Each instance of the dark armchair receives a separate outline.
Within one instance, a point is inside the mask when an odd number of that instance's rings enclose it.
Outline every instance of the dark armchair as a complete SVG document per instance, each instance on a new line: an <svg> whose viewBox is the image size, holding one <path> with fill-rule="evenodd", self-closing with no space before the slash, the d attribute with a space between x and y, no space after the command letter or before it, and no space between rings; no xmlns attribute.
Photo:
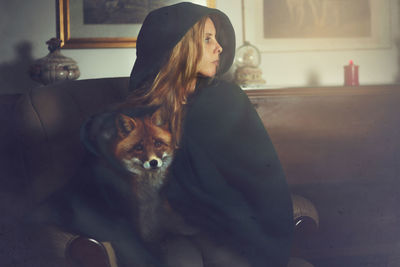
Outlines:
<svg viewBox="0 0 400 267"><path fill-rule="evenodd" d="M79 129L84 120L89 116L112 104L123 100L127 94L129 78L106 78L66 82L35 88L20 97L15 108L15 117L20 159L23 163L21 170L29 192L29 198L33 205L43 199L66 183L74 173L83 159L84 149L79 140ZM46 229L50 241L53 245L54 253L65 258L66 266L117 266L111 245L107 243L100 243L95 240L75 236L68 233L63 233L55 229ZM293 196L295 221L297 227L309 220L318 226L318 214L311 202L299 196ZM293 266L313 266L299 260L292 261Z"/></svg>

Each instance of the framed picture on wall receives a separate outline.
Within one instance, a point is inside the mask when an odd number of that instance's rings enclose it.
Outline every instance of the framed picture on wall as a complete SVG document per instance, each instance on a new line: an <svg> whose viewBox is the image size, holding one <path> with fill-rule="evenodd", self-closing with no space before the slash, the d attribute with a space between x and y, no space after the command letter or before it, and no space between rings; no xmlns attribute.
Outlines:
<svg viewBox="0 0 400 267"><path fill-rule="evenodd" d="M390 18L390 0L243 0L244 31L245 39L256 46L263 52L303 51L312 50L365 49L390 47L391 43Z"/></svg>
<svg viewBox="0 0 400 267"><path fill-rule="evenodd" d="M136 39L142 23L146 15L152 10L160 7L177 3L183 1L169 0L67 0L57 0L57 35L62 41L61 48L107 48L136 47ZM215 0L195 0L190 2L203 5L210 7L215 7Z"/></svg>

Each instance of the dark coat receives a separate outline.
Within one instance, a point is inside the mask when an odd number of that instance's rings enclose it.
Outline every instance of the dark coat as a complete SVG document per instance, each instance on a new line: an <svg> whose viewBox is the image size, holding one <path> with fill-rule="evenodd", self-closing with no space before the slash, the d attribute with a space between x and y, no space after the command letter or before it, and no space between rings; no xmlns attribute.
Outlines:
<svg viewBox="0 0 400 267"><path fill-rule="evenodd" d="M286 266L289 256L293 231L292 203L282 168L272 143L258 115L246 95L237 85L216 80L212 85L202 88L188 108L181 144L181 148L177 151L171 173L175 183L170 183L169 196L170 202L193 223L229 242L244 254L254 266Z"/></svg>
<svg viewBox="0 0 400 267"><path fill-rule="evenodd" d="M187 108L182 138L171 169L171 181L166 191L170 202L178 210L192 223L225 240L245 254L253 266L285 266L288 260L293 231L293 220L291 200L283 171L271 141L260 119L246 95L237 85L220 81L217 77L229 69L233 62L235 51L235 33L228 17L221 11L189 3L181 3L153 11L146 17L137 40L137 58L131 74L130 90L134 91L147 81L152 81L169 55L170 51L188 30L202 17L209 16L214 21L218 41L223 48L220 58L220 66L215 80L197 88L196 92Z"/></svg>

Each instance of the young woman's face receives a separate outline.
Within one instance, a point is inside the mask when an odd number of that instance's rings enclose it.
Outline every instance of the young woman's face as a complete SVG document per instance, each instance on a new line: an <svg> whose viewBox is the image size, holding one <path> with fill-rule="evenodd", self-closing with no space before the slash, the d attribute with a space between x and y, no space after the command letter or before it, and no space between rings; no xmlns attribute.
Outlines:
<svg viewBox="0 0 400 267"><path fill-rule="evenodd" d="M217 68L219 64L219 56L222 51L222 47L219 44L216 39L216 30L213 22L209 17L205 23L203 43L203 54L198 67L198 74L207 77L212 77L216 74Z"/></svg>

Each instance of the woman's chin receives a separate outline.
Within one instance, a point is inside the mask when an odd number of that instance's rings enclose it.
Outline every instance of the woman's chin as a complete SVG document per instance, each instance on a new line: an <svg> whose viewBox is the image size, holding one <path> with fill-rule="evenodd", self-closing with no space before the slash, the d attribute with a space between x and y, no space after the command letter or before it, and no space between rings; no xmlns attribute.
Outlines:
<svg viewBox="0 0 400 267"><path fill-rule="evenodd" d="M209 71L207 72L200 72L199 71L198 76L205 78L211 78L215 77L216 73L216 71Z"/></svg>

